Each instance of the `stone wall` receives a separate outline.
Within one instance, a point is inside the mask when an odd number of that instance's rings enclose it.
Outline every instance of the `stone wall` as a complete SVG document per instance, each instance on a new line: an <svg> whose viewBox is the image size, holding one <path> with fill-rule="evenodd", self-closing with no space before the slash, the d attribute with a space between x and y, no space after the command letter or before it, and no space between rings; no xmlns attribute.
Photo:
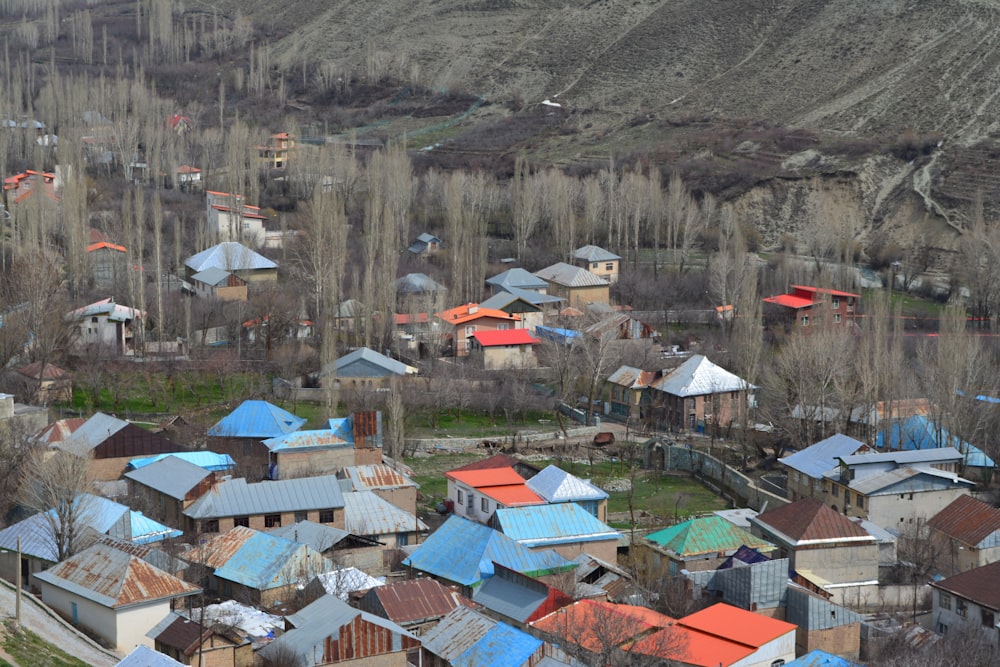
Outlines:
<svg viewBox="0 0 1000 667"><path fill-rule="evenodd" d="M712 456L704 452L677 445L661 445L663 450L662 462L664 469L688 471L712 489L730 500L737 507L749 507L760 512L788 505L788 500L758 486L754 480ZM652 458L648 444L646 460L649 466Z"/></svg>

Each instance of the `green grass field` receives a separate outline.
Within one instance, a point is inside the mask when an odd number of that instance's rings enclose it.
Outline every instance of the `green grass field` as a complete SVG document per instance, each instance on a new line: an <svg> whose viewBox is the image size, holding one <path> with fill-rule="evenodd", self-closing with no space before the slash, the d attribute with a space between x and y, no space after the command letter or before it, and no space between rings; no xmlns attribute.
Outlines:
<svg viewBox="0 0 1000 667"><path fill-rule="evenodd" d="M3 644L3 648L16 662L21 667L88 667L86 663L66 653L54 645L43 640L36 634L23 628L19 631L14 631L11 624L7 622ZM0 660L0 665L9 665L4 661Z"/></svg>

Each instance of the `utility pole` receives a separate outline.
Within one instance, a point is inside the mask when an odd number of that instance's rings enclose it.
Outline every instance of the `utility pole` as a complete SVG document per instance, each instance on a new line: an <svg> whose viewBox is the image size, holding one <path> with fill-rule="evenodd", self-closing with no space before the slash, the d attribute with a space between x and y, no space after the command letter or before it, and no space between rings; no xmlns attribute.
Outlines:
<svg viewBox="0 0 1000 667"><path fill-rule="evenodd" d="M22 588L23 584L22 577L22 560L21 537L17 536L16 577L17 583L15 593L15 628L20 631L22 615L21 613L22 605Z"/></svg>

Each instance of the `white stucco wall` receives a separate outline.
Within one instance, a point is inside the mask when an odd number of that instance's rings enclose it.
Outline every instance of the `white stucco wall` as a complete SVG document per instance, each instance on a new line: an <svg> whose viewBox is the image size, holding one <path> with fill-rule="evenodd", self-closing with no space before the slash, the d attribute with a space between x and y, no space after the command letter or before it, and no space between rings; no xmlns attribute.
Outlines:
<svg viewBox="0 0 1000 667"><path fill-rule="evenodd" d="M732 663L731 667L770 667L776 660L782 660L789 662L795 659L795 630L794 628L779 637L764 644L756 651L750 655L736 662Z"/></svg>

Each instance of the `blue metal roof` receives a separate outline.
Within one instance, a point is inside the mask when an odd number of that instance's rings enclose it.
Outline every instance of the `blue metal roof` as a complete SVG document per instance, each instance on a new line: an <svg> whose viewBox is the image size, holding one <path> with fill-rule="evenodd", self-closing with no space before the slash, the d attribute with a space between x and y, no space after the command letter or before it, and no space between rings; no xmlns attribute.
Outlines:
<svg viewBox="0 0 1000 667"><path fill-rule="evenodd" d="M505 535L518 542L530 547L564 543L615 540L619 539L619 532L611 528L575 503L551 504L498 509L495 514L495 520Z"/></svg>
<svg viewBox="0 0 1000 667"><path fill-rule="evenodd" d="M934 449L945 447L953 447L963 454L968 466L990 468L995 466L994 461L977 447L953 435L924 416L916 415L900 422L893 423L889 436L889 449L908 451ZM876 444L879 449L885 447L885 431L879 431Z"/></svg>
<svg viewBox="0 0 1000 667"><path fill-rule="evenodd" d="M255 531L237 551L220 567L215 570L216 577L242 584L257 590L266 590L291 584L298 580L303 568L305 574L310 577L327 569L323 558L306 546L293 541ZM309 571L309 565L313 566L314 571Z"/></svg>
<svg viewBox="0 0 1000 667"><path fill-rule="evenodd" d="M564 344L568 344L574 339L582 337L582 332L574 330L560 328L541 326L536 326L535 331L536 335L540 338L554 342Z"/></svg>
<svg viewBox="0 0 1000 667"><path fill-rule="evenodd" d="M410 555L402 564L427 573L462 585L473 586L494 574L493 561L518 572L527 574L574 569L578 565L549 550L534 552L503 534L486 526L458 516L452 516Z"/></svg>
<svg viewBox="0 0 1000 667"><path fill-rule="evenodd" d="M167 453L149 457L136 458L129 461L128 467L134 471L171 456L175 457L209 471L227 471L235 467L235 462L229 454L220 454L206 450L200 451Z"/></svg>
<svg viewBox="0 0 1000 667"><path fill-rule="evenodd" d="M794 660L785 663L785 667L860 667L860 663L854 662L845 658L828 653L822 650L816 649Z"/></svg>
<svg viewBox="0 0 1000 667"><path fill-rule="evenodd" d="M183 532L157 522L137 511L130 511L130 517L132 542L138 544L147 544L182 536Z"/></svg>
<svg viewBox="0 0 1000 667"><path fill-rule="evenodd" d="M343 418L331 418L328 422L330 430L338 437L349 443L354 443L353 422L351 417Z"/></svg>
<svg viewBox="0 0 1000 667"><path fill-rule="evenodd" d="M860 448L864 446L864 443L842 434L835 434L802 450L779 460L786 466L803 473L814 479L821 479L825 473L837 467L839 458L852 455Z"/></svg>
<svg viewBox="0 0 1000 667"><path fill-rule="evenodd" d="M499 621L480 639L460 655L452 664L456 667L515 667L526 664L534 653L542 646L543 641Z"/></svg>
<svg viewBox="0 0 1000 667"><path fill-rule="evenodd" d="M275 437L296 431L308 421L265 401L261 400L247 400L208 430L207 435L216 437L255 438L263 439Z"/></svg>

